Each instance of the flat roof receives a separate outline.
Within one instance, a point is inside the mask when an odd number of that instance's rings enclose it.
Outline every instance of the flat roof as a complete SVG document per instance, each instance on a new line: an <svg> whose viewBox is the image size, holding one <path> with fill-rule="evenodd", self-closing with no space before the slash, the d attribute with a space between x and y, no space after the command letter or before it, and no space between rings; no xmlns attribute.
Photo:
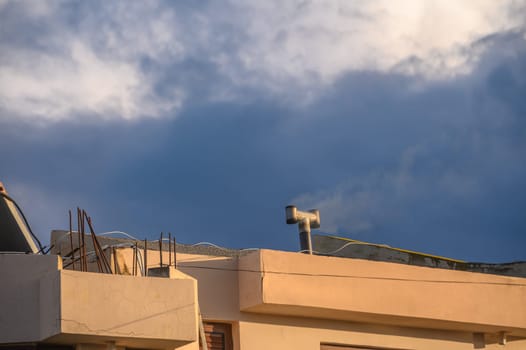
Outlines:
<svg viewBox="0 0 526 350"><path fill-rule="evenodd" d="M312 239L313 245L313 249L319 255L323 255L347 258L352 258L396 263L427 267L431 267L455 270L521 277L526 277L526 262L515 262L495 264L474 262L469 262L461 260L392 247L384 244L370 243L332 235L313 235Z"/></svg>
<svg viewBox="0 0 526 350"><path fill-rule="evenodd" d="M475 263L397 248L385 245L360 241L342 237L326 235L312 235L313 249L317 255L388 262L417 266L430 267L454 270L520 277L526 277L526 262L516 262L501 264ZM208 242L201 242L194 244L188 244L176 243L176 251L180 253L222 257L238 257L243 256L254 250L260 250L255 248L245 249L234 249L221 247ZM136 242L139 249L144 249L144 240L137 240L130 238L117 238L106 233L96 234L101 246L133 246ZM51 254L69 254L68 231L62 230L53 230L51 240L55 247L51 250ZM158 240L147 240L147 249L155 251L160 251ZM162 244L162 251L166 251L170 248L167 241ZM91 240L86 240L87 244L90 244Z"/></svg>

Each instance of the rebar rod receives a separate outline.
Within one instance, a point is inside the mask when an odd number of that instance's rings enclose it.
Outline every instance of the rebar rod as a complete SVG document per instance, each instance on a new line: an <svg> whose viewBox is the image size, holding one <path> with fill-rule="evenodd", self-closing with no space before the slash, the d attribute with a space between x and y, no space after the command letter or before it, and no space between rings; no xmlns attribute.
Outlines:
<svg viewBox="0 0 526 350"><path fill-rule="evenodd" d="M81 257L80 259L80 256L70 262L64 265L63 267L64 269L70 266L73 262L78 261L80 261Z"/></svg>
<svg viewBox="0 0 526 350"><path fill-rule="evenodd" d="M73 261L73 265L72 266L73 270L76 270L75 265L74 254L73 245L72 226L72 215L71 210L68 211L69 215L69 233L70 247Z"/></svg>
<svg viewBox="0 0 526 350"><path fill-rule="evenodd" d="M175 234L174 236L174 267L177 268L177 242L175 240Z"/></svg>
<svg viewBox="0 0 526 350"><path fill-rule="evenodd" d="M80 218L78 208L77 209L77 235L78 241L79 259L79 270L81 271L83 270L82 249L81 241L80 228Z"/></svg>
<svg viewBox="0 0 526 350"><path fill-rule="evenodd" d="M91 220L86 214L84 210L83 212L88 221L88 224L90 228L92 241L93 246L93 250L95 254L98 270L98 272L103 272L103 268L100 255L100 250L99 252L98 246L96 242L96 237L94 232L93 231L91 224L90 225Z"/></svg>
<svg viewBox="0 0 526 350"><path fill-rule="evenodd" d="M82 240L84 241L82 244L82 248L84 251L84 265L85 271L88 271L88 253L86 249L86 214L83 210L81 215L82 221L81 220L82 225Z"/></svg>
<svg viewBox="0 0 526 350"><path fill-rule="evenodd" d="M83 212L79 209L81 208L77 208L77 209L79 213L80 233L82 245L81 251L82 257L82 271L86 271L88 270L87 259L85 243L85 234L84 217Z"/></svg>
<svg viewBox="0 0 526 350"><path fill-rule="evenodd" d="M137 242L135 242L132 248L133 253L132 262L132 275L135 276L136 274L136 254Z"/></svg>
<svg viewBox="0 0 526 350"><path fill-rule="evenodd" d="M84 216L82 211L80 211L80 216L81 222L80 220L81 226L81 232L82 244L83 264L84 264L83 269L83 271L87 271L88 267L87 262L87 257L85 243L85 221Z"/></svg>
<svg viewBox="0 0 526 350"><path fill-rule="evenodd" d="M160 267L164 266L163 265L162 254L162 244L163 236L163 232L160 233L159 246L160 262Z"/></svg>
<svg viewBox="0 0 526 350"><path fill-rule="evenodd" d="M145 238L144 243L144 258L143 256L144 262L144 276L148 276L147 258L147 241Z"/></svg>
<svg viewBox="0 0 526 350"><path fill-rule="evenodd" d="M171 242L172 244L171 238L171 234L169 231L168 236L168 241L169 245L168 250L169 254L168 261L168 266L171 266L172 264L172 255Z"/></svg>
<svg viewBox="0 0 526 350"><path fill-rule="evenodd" d="M63 257L71 257L72 259L76 257L74 255L78 250L79 252L79 248L77 247L72 250L74 251L67 252L69 253L63 255ZM76 259L77 262L80 259Z"/></svg>
<svg viewBox="0 0 526 350"><path fill-rule="evenodd" d="M113 262L114 268L114 274L117 274L118 266L116 251L116 248L114 247L112 247Z"/></svg>
<svg viewBox="0 0 526 350"><path fill-rule="evenodd" d="M86 215L87 216L87 220L94 243L94 250L98 250L100 253L102 260L103 265L105 266L107 274L108 273L112 273L111 268L111 266L107 259L103 249L102 248L100 244L93 228L91 217L89 217Z"/></svg>

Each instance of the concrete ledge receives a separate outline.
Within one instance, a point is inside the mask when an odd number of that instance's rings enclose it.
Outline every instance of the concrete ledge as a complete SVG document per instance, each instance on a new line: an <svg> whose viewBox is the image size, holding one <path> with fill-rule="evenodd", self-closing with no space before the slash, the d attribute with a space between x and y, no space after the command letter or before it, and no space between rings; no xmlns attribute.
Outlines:
<svg viewBox="0 0 526 350"><path fill-rule="evenodd" d="M526 279L420 267L373 261L307 255L303 254L262 250L240 258L239 267L240 311L286 315L399 325L422 328L444 329L475 332L505 332L518 336L526 336Z"/></svg>

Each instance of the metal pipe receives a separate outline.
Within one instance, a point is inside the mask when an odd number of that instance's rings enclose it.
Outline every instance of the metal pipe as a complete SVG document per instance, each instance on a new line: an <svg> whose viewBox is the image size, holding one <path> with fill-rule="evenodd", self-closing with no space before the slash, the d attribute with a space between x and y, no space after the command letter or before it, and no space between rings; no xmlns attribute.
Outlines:
<svg viewBox="0 0 526 350"><path fill-rule="evenodd" d="M305 251L312 255L313 254L311 238L310 220L307 217L299 222L299 226L300 246L301 250L305 252Z"/></svg>
<svg viewBox="0 0 526 350"><path fill-rule="evenodd" d="M311 235L311 228L320 228L320 213L318 209L314 209L307 211L302 211L298 210L295 206L290 205L285 208L286 210L286 224L298 224L301 251L309 254L313 254L312 248Z"/></svg>

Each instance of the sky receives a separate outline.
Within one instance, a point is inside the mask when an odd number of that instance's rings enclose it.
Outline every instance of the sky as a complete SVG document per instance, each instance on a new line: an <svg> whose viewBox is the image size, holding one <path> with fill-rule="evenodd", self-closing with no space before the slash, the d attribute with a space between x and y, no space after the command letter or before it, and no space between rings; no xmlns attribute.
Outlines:
<svg viewBox="0 0 526 350"><path fill-rule="evenodd" d="M34 231L46 243L51 230L68 228L68 210L80 206L92 217L96 232L120 230L139 238L158 239L160 232L172 232L180 243L209 242L231 248L264 248L299 251L297 227L285 224L285 206L293 204L302 209L319 208L322 228L312 231L471 261L492 262L526 261L526 1L513 0L443 1L424 0L318 1L20 1L0 0L0 180L22 207Z"/></svg>

